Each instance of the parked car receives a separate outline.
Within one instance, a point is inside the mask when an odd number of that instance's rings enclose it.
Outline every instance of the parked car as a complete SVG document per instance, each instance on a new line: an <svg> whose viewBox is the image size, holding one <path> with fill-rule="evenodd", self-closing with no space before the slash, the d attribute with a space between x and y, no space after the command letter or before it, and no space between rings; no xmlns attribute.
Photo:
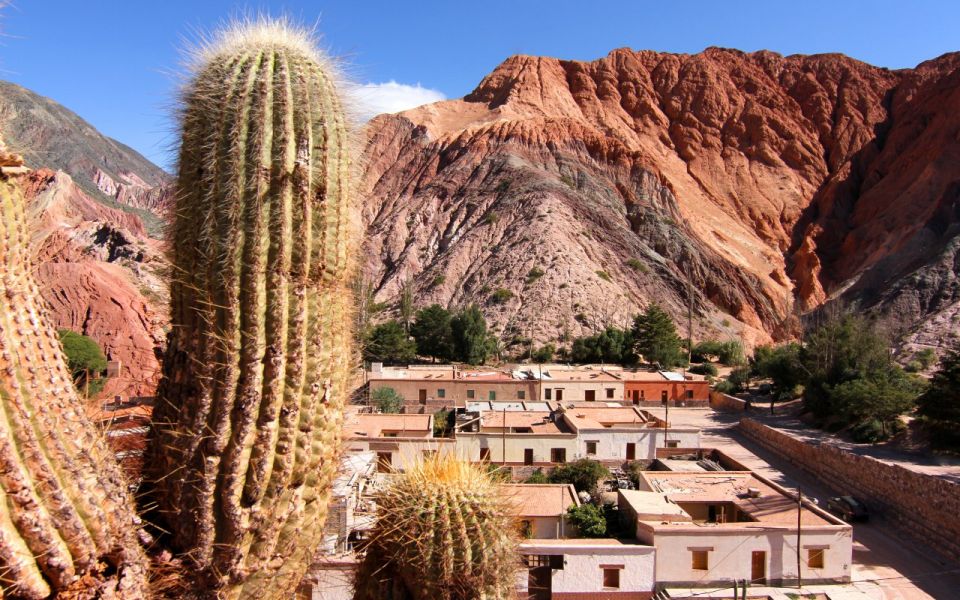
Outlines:
<svg viewBox="0 0 960 600"><path fill-rule="evenodd" d="M869 518L869 514L865 505L851 496L832 497L827 501L826 506L827 510L847 522L862 521L867 521Z"/></svg>

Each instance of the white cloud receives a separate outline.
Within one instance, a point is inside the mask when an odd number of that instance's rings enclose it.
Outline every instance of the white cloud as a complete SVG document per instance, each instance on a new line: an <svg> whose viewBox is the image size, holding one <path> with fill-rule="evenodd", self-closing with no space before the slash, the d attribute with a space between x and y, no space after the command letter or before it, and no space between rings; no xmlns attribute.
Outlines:
<svg viewBox="0 0 960 600"><path fill-rule="evenodd" d="M356 113L364 122L379 114L399 112L425 104L436 102L447 99L444 94L436 90L422 87L419 83L415 85L408 85L391 81L384 83L368 83L354 87L349 93L353 98L356 104Z"/></svg>

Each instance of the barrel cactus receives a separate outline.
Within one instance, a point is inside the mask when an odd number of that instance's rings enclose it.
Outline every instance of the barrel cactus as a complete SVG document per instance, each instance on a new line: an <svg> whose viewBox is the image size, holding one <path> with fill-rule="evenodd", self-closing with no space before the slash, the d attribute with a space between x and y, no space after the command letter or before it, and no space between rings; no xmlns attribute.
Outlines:
<svg viewBox="0 0 960 600"><path fill-rule="evenodd" d="M196 66L182 94L181 141L171 237L171 333L159 391L149 461L158 509L176 547L188 560L202 590L211 597L286 598L292 595L321 539L330 485L337 466L339 433L352 352L350 273L353 227L348 178L347 129L334 75L309 35L282 22L270 21L229 29L199 51Z"/></svg>
<svg viewBox="0 0 960 600"><path fill-rule="evenodd" d="M59 339L45 315L41 295L31 273L29 241L23 198L17 185L0 174L0 410L0 490L0 597L37 599L82 589L86 596L133 598L146 596L146 563L137 538L138 520L120 468L95 426L87 419L63 357ZM0 153L5 157L3 170L22 170L11 162L0 142Z"/></svg>
<svg viewBox="0 0 960 600"><path fill-rule="evenodd" d="M402 474L377 499L378 519L355 577L355 600L496 600L514 597L519 556L516 547L516 531L507 501L484 468L448 457L432 457Z"/></svg>

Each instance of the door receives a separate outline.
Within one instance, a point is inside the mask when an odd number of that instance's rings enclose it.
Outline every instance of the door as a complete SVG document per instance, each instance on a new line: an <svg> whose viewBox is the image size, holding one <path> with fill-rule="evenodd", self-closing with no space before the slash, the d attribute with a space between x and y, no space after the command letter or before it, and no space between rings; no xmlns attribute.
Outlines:
<svg viewBox="0 0 960 600"><path fill-rule="evenodd" d="M636 443L626 443L626 460L636 460Z"/></svg>
<svg viewBox="0 0 960 600"><path fill-rule="evenodd" d="M664 390L664 391L661 392L661 403L665 405L667 404L668 400L668 392Z"/></svg>
<svg viewBox="0 0 960 600"><path fill-rule="evenodd" d="M377 452L377 471L381 473L386 473L392 470L392 452Z"/></svg>
<svg viewBox="0 0 960 600"><path fill-rule="evenodd" d="M489 461L490 459L490 455L491 453L490 448L486 447L480 449L480 460L483 461Z"/></svg>
<svg viewBox="0 0 960 600"><path fill-rule="evenodd" d="M419 389L418 394L419 392L419 402L421 405L425 405L427 400L427 390L425 389Z"/></svg>
<svg viewBox="0 0 960 600"><path fill-rule="evenodd" d="M766 551L753 551L752 554L751 577L751 582L755 584L758 583L765 583L766 575Z"/></svg>
<svg viewBox="0 0 960 600"><path fill-rule="evenodd" d="M524 449L524 465L533 465L534 460L534 456L533 449Z"/></svg>
<svg viewBox="0 0 960 600"><path fill-rule="evenodd" d="M563 389L556 389L556 399L558 402L563 400Z"/></svg>
<svg viewBox="0 0 960 600"><path fill-rule="evenodd" d="M530 568L528 573L528 593L527 598L530 600L550 600L552 595L552 571L550 566Z"/></svg>
<svg viewBox="0 0 960 600"><path fill-rule="evenodd" d="M585 393L585 401L589 401L591 402L596 401L596 391L594 390L586 390Z"/></svg>

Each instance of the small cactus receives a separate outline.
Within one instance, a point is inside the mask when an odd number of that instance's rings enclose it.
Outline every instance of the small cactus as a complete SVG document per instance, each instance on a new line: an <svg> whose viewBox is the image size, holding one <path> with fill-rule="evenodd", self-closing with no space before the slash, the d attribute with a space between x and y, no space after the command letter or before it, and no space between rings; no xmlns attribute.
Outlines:
<svg viewBox="0 0 960 600"><path fill-rule="evenodd" d="M355 576L355 600L500 600L514 597L519 556L516 547L515 528L508 503L499 488L482 468L450 457L432 457L397 477L390 487L377 499L378 520L366 548L366 554Z"/></svg>
<svg viewBox="0 0 960 600"><path fill-rule="evenodd" d="M0 411L0 596L37 599L72 590L96 588L100 597L140 598L146 595L146 563L137 538L138 521L120 467L93 424L87 419L65 362L56 332L46 318L40 293L31 273L29 241L23 198L18 186L0 174ZM2 169L22 169L3 151L6 158Z"/></svg>
<svg viewBox="0 0 960 600"><path fill-rule="evenodd" d="M149 461L158 508L177 548L189 559L201 589L211 597L287 598L292 595L321 539L330 485L336 470L342 412L352 358L352 297L349 284L354 214L349 200L346 122L331 70L306 33L281 22L265 21L229 29L200 51L196 68L182 95L182 135L172 233L171 334L160 388Z"/></svg>

